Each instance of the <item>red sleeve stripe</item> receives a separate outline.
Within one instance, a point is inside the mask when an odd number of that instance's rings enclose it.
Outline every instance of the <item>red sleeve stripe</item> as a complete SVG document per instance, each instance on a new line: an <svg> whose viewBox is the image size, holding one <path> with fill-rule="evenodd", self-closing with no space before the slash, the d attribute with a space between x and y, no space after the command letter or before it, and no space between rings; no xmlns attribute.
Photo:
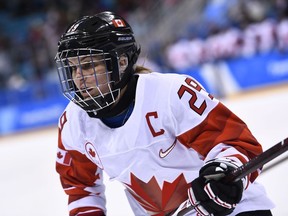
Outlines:
<svg viewBox="0 0 288 216"><path fill-rule="evenodd" d="M206 119L197 126L193 128L178 136L178 139L182 144L192 148L205 157L211 149L215 146L220 143L224 143L228 145L237 146L242 149L241 153L245 153L248 158L252 158L261 153L262 151L261 146L248 129L246 124L228 109L224 105L220 103L209 113Z"/></svg>
<svg viewBox="0 0 288 216"><path fill-rule="evenodd" d="M193 128L178 136L178 139L181 143L189 148L192 148L200 154L205 158L211 149L220 143L224 143L232 146L238 150L241 153L245 155L250 159L254 157L262 152L262 147L251 133L246 124L221 103L219 103L209 114L204 121L197 126Z"/></svg>

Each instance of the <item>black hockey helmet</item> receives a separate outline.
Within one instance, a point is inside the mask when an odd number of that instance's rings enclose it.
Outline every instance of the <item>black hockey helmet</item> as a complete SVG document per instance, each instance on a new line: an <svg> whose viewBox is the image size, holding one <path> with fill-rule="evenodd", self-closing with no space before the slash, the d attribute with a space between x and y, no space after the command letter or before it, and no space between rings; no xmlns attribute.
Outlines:
<svg viewBox="0 0 288 216"><path fill-rule="evenodd" d="M96 113L108 108L116 102L121 90L126 85L134 71L133 68L138 58L141 49L136 44L133 31L129 24L120 16L112 12L106 11L92 16L85 16L72 23L61 37L58 44L58 51L55 59L63 93L67 98L81 107L88 112L92 112ZM95 59L102 59L100 61L104 62L106 66L107 84L109 88L109 92L101 92L97 82L97 72L94 68L95 84L95 88L98 88L99 95L91 95L87 98L82 98L80 91L75 85L71 71L72 66L70 58L79 59L76 67L80 68L83 80L85 80L81 59L86 57L85 64L89 64L96 65ZM127 59L128 65L124 71L119 69L119 60L122 55ZM86 89L87 94L90 89Z"/></svg>

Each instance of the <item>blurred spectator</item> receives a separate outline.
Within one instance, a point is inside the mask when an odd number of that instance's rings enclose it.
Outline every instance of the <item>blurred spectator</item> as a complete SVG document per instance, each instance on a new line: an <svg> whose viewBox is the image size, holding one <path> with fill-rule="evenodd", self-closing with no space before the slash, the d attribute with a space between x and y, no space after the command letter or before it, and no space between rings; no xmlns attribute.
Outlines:
<svg viewBox="0 0 288 216"><path fill-rule="evenodd" d="M276 33L278 40L277 39L278 45L277 43L278 48L281 52L286 51L288 51L288 18L280 20L280 21L276 28Z"/></svg>
<svg viewBox="0 0 288 216"><path fill-rule="evenodd" d="M0 3L0 23L1 27L0 36L0 83L2 89L7 88L19 89L34 82L41 87L46 82L56 82L56 74L53 61L57 48L57 42L64 27L68 23L80 16L92 14L105 10L112 10L124 16L134 28L135 35L147 43L144 47L148 48L143 58L156 67L163 67L169 71L183 70L209 62L219 61L240 56L248 56L278 48L283 52L288 49L288 4L286 0L207 0L202 2L203 9L199 6L202 16L198 16L197 19L188 18L181 23L186 26L187 32L171 32L170 37L164 37L159 41L150 36L151 28L161 24L163 20L169 18L179 4L190 1L170 0L155 1L151 0L142 1L126 0L87 0L83 1L73 0L69 1L61 0L11 0ZM40 89L39 97L46 97Z"/></svg>
<svg viewBox="0 0 288 216"><path fill-rule="evenodd" d="M272 50L275 45L275 32L276 24L273 19L272 21L271 19L267 19L257 23L253 23L249 25L244 29L243 34L243 41L244 41L241 54L245 56L249 56L254 55L258 53L266 52Z"/></svg>
<svg viewBox="0 0 288 216"><path fill-rule="evenodd" d="M203 39L199 40L201 35L203 37L202 31L198 37L192 39L184 38L168 45L165 52L167 63L175 70L181 70L190 68L205 62L210 62L232 58L239 56L252 56L261 53L269 52L277 48L284 50L288 50L288 42L287 1L278 0L273 5L273 1L247 0L235 0L231 1L223 0L209 0L203 11L203 17L202 24L207 30L208 35ZM278 7L284 7L279 11L272 11Z"/></svg>
<svg viewBox="0 0 288 216"><path fill-rule="evenodd" d="M2 89L7 88L7 81L12 73L13 70L12 63L9 53L9 40L8 38L4 36L0 36L0 88Z"/></svg>

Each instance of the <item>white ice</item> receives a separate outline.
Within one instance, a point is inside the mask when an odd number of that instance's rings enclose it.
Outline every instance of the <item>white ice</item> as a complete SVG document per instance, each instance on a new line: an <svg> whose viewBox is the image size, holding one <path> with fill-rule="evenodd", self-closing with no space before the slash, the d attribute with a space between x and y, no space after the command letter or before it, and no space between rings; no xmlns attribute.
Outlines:
<svg viewBox="0 0 288 216"><path fill-rule="evenodd" d="M62 189L57 175L54 168L55 162L57 139L57 129L53 127L47 129L35 131L27 133L23 133L0 137L0 216L63 216L68 215L67 206L67 198ZM288 135L288 87L274 89L242 96L223 101L226 105L247 123L250 129L258 140L262 143L264 150L279 142ZM272 210L275 216L283 216L288 215L288 209L287 205L288 195L288 160L279 165L261 175L257 180L264 184L267 192L276 204L276 208ZM133 215L129 207L121 185L117 182L110 182L105 175L108 216L128 216ZM282 157L287 156L287 151Z"/></svg>

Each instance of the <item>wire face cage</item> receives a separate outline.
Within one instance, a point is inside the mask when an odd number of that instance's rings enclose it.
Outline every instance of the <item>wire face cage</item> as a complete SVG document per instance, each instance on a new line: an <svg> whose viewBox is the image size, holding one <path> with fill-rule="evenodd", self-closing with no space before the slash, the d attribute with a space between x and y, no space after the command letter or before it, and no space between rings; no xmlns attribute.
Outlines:
<svg viewBox="0 0 288 216"><path fill-rule="evenodd" d="M112 60L110 54L106 53L101 50L91 49L68 49L57 53L55 58L56 60L57 70L62 91L65 97L74 103L78 105L88 112L96 112L105 108L116 102L116 99L120 92L120 88L116 89L112 89L115 83L112 78Z"/></svg>

